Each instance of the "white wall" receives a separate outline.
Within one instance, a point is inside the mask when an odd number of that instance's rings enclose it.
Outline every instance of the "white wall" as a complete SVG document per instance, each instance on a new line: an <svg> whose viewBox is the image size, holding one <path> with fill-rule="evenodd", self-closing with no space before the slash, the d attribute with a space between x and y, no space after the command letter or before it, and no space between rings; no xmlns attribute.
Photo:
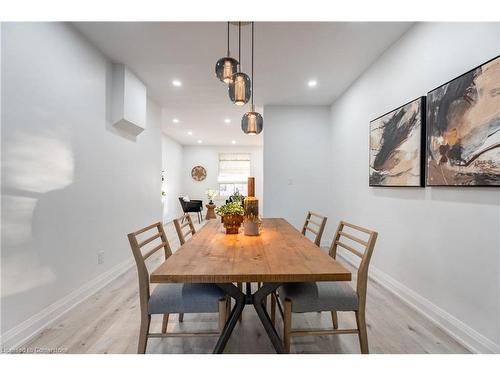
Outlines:
<svg viewBox="0 0 500 375"><path fill-rule="evenodd" d="M332 107L331 122L332 131L328 165L333 175L333 189L330 195L333 206L330 215L334 219L345 219L380 231L372 265L404 288L431 311L452 332L481 351L500 351L500 192L498 188L369 188L368 183L368 126L370 120L419 96L447 81L500 54L500 24L476 24L438 23L434 24L418 24L412 28L371 66ZM266 191L271 201L273 196Z"/></svg>
<svg viewBox="0 0 500 375"><path fill-rule="evenodd" d="M283 217L298 228L302 228L308 210L327 215L330 210L331 200L336 198L331 196L330 127L330 108L326 106L266 106L264 110L265 114L264 151L264 189L266 196L264 211L264 217ZM327 230L333 226L329 220Z"/></svg>
<svg viewBox="0 0 500 375"><path fill-rule="evenodd" d="M251 173L256 179L256 196L259 197L261 208L264 200L263 179L263 154L262 147L242 147L232 146L228 147L222 146L183 146L182 186L183 192L181 195L187 195L192 199L203 199L204 205L209 202L204 192L208 189L218 189L218 163L219 153L231 153L235 152L250 153L251 157ZM191 169L197 165L201 165L206 169L207 173L206 179L202 181L196 181L191 178ZM215 200L216 205L225 204L225 200Z"/></svg>
<svg viewBox="0 0 500 375"><path fill-rule="evenodd" d="M1 261L2 335L88 282L121 263L132 260L126 234L161 218L161 157L160 108L149 100L147 108L147 128L136 140L109 127L109 98L106 94L111 81L111 64L69 25L62 23L3 23L2 28L2 254ZM105 251L103 264L97 265L97 253L100 249Z"/></svg>
<svg viewBox="0 0 500 375"><path fill-rule="evenodd" d="M183 161L183 146L171 138L164 134L162 134L162 168L165 172L165 180L163 186L163 190L167 193L163 198L163 216L164 224L182 215L182 210L178 200L179 196L183 195L182 181L183 181L182 165Z"/></svg>

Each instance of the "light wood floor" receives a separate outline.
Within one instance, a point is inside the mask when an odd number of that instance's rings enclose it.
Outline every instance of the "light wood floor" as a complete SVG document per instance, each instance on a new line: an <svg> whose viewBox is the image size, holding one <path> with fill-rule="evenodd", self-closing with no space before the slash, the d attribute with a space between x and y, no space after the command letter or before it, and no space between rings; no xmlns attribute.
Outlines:
<svg viewBox="0 0 500 375"><path fill-rule="evenodd" d="M140 318L137 275L134 267L91 297L63 316L28 343L26 347L63 348L69 353L136 353ZM370 353L469 353L466 349L439 328L370 279L368 290L367 319ZM247 306L244 311L242 323L238 323L226 347L226 353L274 353L273 348L252 306ZM359 353L357 335L343 335L341 336L305 337L292 338L292 353ZM213 337L149 339L146 353L211 353L217 339ZM185 331L217 329L217 316L213 314L186 314L183 323L179 323L176 316L171 316L168 331ZM302 328L331 328L330 313L293 314L293 325ZM339 313L339 327L354 327L354 313ZM169 241L173 249L177 249L179 245L173 225L168 224L166 228ZM153 316L151 330L159 333L161 325L161 316ZM281 335L282 326L281 318L277 315L278 329ZM161 258L152 260L151 269L161 262Z"/></svg>

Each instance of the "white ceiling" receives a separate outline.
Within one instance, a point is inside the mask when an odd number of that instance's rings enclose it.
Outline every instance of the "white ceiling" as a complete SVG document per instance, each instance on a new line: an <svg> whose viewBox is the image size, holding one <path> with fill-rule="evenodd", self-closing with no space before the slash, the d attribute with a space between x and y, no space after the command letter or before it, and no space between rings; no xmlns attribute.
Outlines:
<svg viewBox="0 0 500 375"><path fill-rule="evenodd" d="M214 71L215 61L226 54L226 22L198 22L194 23L178 22L88 22L74 24L88 39L113 61L126 64L147 84L149 96L163 107L163 131L184 145L196 144L200 138L204 145L230 145L233 140L239 145L261 145L263 136L245 136L240 129L241 116L249 107L236 107L228 99L227 86L216 78ZM255 102L261 111L264 105L329 105L384 51L410 27L411 23L380 22L376 23L346 22L263 22L255 24ZM250 27L245 25L242 29L242 70L250 74ZM231 26L231 55L237 58L237 27ZM318 84L315 88L308 87L307 82L311 79L317 80ZM175 78L183 82L181 87L173 87L172 82ZM231 124L224 123L224 118L230 118ZM180 119L178 124L172 123L174 118ZM194 135L188 136L187 131L192 131ZM264 132L266 126L264 113Z"/></svg>

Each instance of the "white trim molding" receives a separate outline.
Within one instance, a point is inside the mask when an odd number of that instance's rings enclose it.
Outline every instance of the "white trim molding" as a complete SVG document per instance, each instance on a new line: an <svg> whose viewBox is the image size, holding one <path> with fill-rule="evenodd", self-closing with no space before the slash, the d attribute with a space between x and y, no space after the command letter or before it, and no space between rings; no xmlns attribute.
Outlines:
<svg viewBox="0 0 500 375"><path fill-rule="evenodd" d="M487 354L496 353L500 353L500 346L475 330L460 320L434 304L413 290L407 287L387 274L373 266L370 266L368 277L393 294L405 303L431 321L469 350L474 353L482 353ZM359 262L355 256L344 250L338 248L338 255L352 265L357 266Z"/></svg>
<svg viewBox="0 0 500 375"><path fill-rule="evenodd" d="M45 328L64 314L94 294L127 271L134 265L134 261L132 257L125 261L116 265L72 292L23 322L3 334L0 339L3 351L8 350L13 350L20 347L42 331Z"/></svg>

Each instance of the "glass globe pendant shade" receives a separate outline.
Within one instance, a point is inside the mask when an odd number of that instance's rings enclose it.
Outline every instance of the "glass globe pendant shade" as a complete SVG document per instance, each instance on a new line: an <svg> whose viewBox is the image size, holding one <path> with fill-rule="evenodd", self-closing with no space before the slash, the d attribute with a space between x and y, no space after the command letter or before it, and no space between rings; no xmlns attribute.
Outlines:
<svg viewBox="0 0 500 375"><path fill-rule="evenodd" d="M260 133L263 129L263 118L260 113L254 111L253 105L251 111L244 114L242 120L241 126L244 133L250 135L256 135Z"/></svg>
<svg viewBox="0 0 500 375"><path fill-rule="evenodd" d="M232 80L229 84L228 91L230 100L236 105L241 106L247 103L250 99L252 94L251 91L251 81L248 75L242 72L237 72L232 76Z"/></svg>
<svg viewBox="0 0 500 375"><path fill-rule="evenodd" d="M238 61L231 57L227 56L219 59L216 63L215 70L216 75L219 80L227 84L228 84L232 81L232 77L237 71Z"/></svg>

